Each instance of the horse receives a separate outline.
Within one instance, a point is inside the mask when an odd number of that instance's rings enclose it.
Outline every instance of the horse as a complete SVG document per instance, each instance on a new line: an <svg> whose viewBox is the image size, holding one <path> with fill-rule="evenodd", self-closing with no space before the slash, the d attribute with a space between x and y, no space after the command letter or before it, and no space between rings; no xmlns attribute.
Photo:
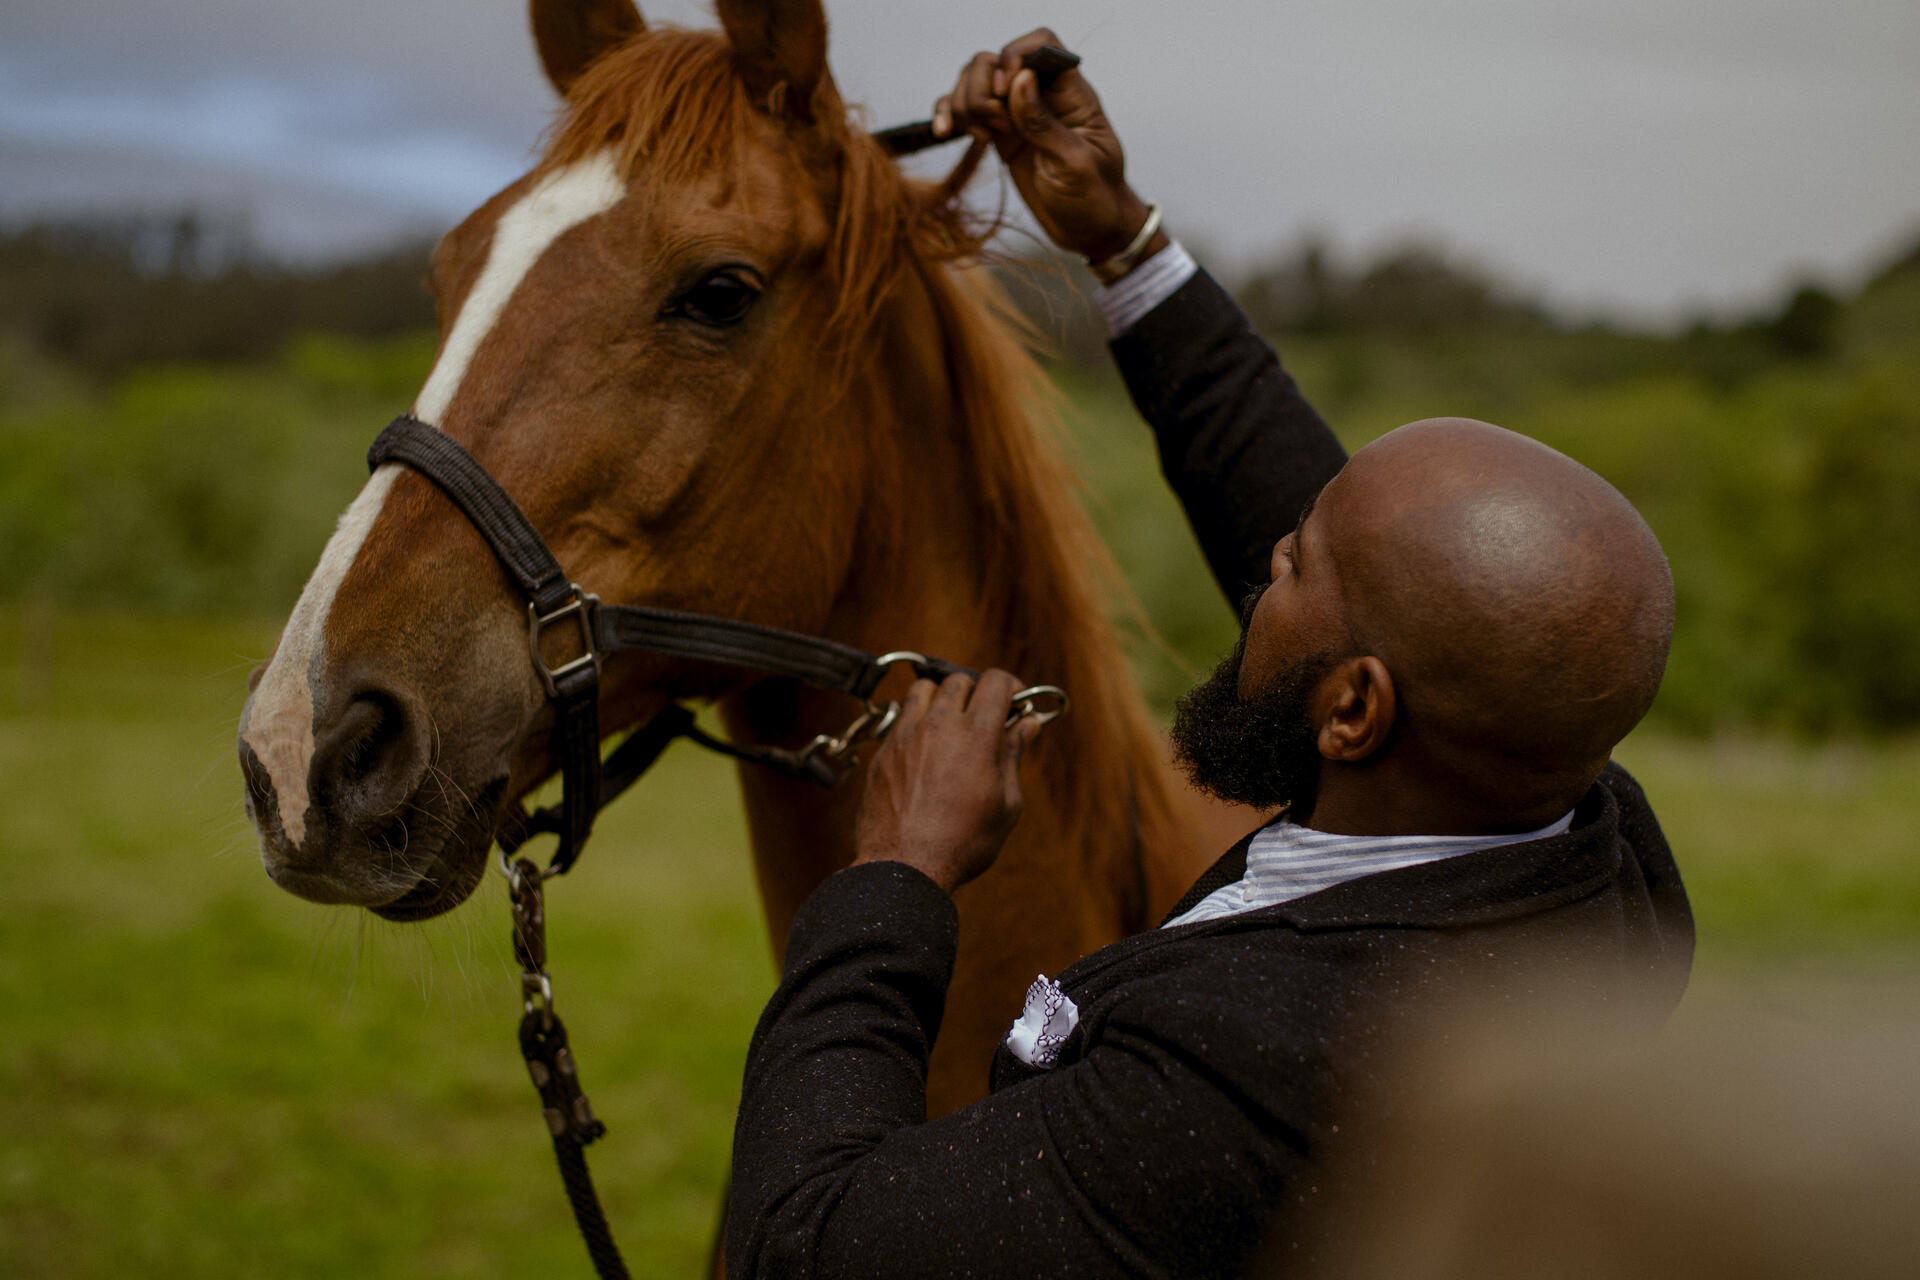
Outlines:
<svg viewBox="0 0 1920 1280"><path fill-rule="evenodd" d="M575 580L605 599L718 615L833 639L870 652L907 648L1066 687L1075 709L1040 736L1025 767L1025 813L995 868L956 893L962 944L927 1087L936 1116L983 1094L989 1058L1034 977L1160 918L1220 846L1175 776L1104 611L1101 548L1071 496L1073 480L1040 427L1045 377L1020 327L979 265L990 229L959 198L971 160L944 183L911 179L848 111L826 65L826 18L819 0L719 0L720 31L648 27L631 0L532 0L537 52L564 104L536 165L445 235L430 259L440 345L411 415L461 444L519 505ZM253 672L238 737L248 805L269 877L293 894L405 922L449 911L473 892L521 800L557 770L553 710L528 659L527 610L486 543L440 488L391 462L378 467L341 519L267 661ZM605 662L599 724L611 736L678 702L712 703L737 738L796 743L847 720L846 698L712 661L625 652ZM799 907L823 878L850 862L860 775L829 790L742 764L739 775L760 899L776 956Z"/></svg>

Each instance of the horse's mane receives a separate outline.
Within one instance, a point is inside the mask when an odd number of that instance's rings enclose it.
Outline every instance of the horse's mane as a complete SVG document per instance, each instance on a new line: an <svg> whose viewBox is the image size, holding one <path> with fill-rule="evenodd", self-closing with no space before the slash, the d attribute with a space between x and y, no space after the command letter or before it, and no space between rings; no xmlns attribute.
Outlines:
<svg viewBox="0 0 1920 1280"><path fill-rule="evenodd" d="M1136 861L1175 818L1174 802L1144 707L1108 619L1110 605L1138 610L1106 548L1073 499L1081 487L1063 463L1058 433L1058 394L1034 357L1031 331L984 268L926 272L944 332L950 374L966 429L981 507L977 588L982 609L998 624L994 661L1034 680L1060 683L1073 694L1076 711L1042 735L1041 767L1060 811L1064 839L1096 860L1112 860L1128 879L1128 928L1145 927L1145 883Z"/></svg>
<svg viewBox="0 0 1920 1280"><path fill-rule="evenodd" d="M910 179L865 131L853 125L829 82L818 93L811 137L838 171L827 263L837 295L823 344L844 378L857 372L858 355L895 290L917 276L938 319L957 415L965 426L980 533L975 583L995 661L1032 679L1066 685L1080 708L1042 737L1041 765L1061 823L1060 838L1094 859L1131 862L1140 854L1141 834L1173 820L1173 800L1162 771L1154 766L1153 732L1108 624L1102 588L1126 599L1108 552L1069 497L1077 487L1050 438L1057 399L1032 350L1034 337L981 265L999 220L977 216L958 198L961 182L931 183ZM754 99L732 67L730 46L718 32L652 28L598 59L573 86L540 161L543 169L574 163L612 145L629 176L643 166L656 182L689 183L727 171L767 104ZM914 516L900 486L874 485L866 515L883 535L912 529ZM1128 925L1140 928L1146 903L1129 892Z"/></svg>

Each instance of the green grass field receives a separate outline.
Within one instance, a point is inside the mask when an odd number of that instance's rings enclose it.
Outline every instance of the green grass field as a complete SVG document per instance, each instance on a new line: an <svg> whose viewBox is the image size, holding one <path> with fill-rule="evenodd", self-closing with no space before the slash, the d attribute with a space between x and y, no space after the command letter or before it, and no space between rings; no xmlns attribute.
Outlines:
<svg viewBox="0 0 1920 1280"><path fill-rule="evenodd" d="M0 1270L6 1276L519 1276L585 1273L512 1037L517 1007L500 881L448 918L411 928L302 903L273 888L258 869L230 742L247 670L270 641L268 626L0 614L0 901L6 904L0 982L7 1032L0 1046ZM589 1088L612 1133L593 1153L610 1212L637 1275L695 1272L715 1221L743 1044L773 981L727 767L683 749L610 813L580 870L550 891L552 965ZM1759 740L1703 742L1640 735L1620 752L1651 792L1682 860L1701 921L1700 983L1723 986L1755 973L1826 957L1905 982L1920 969L1920 866L1911 832L1920 813L1920 742L1807 748Z"/></svg>
<svg viewBox="0 0 1920 1280"><path fill-rule="evenodd" d="M247 670L271 640L270 628L62 619L54 626L51 668L21 661L21 625L8 616L0 656L0 901L7 905L0 983L8 1033L0 1045L0 1276L518 1276L575 1274L584 1267L513 1037L518 1011L500 881L452 917L411 929L295 901L265 880L242 811L230 737ZM716 1213L743 1047L773 978L728 773L705 760L678 753L608 817L580 874L550 891L552 965L590 1089L614 1136L594 1152L608 1204L637 1275L692 1273L705 1252Z"/></svg>

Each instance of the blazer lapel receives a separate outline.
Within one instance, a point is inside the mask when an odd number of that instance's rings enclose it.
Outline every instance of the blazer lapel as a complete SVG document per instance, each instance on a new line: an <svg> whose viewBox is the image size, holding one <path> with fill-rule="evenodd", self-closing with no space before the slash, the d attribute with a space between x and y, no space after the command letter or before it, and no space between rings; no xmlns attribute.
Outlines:
<svg viewBox="0 0 1920 1280"><path fill-rule="evenodd" d="M1465 927L1529 914L1594 893L1619 873L1619 805L1607 787L1596 783L1576 809L1572 829L1559 836L1449 857L1413 867L1367 875L1288 902L1169 930L1163 927L1137 934L1089 954L1058 975L1063 989L1084 991L1090 979L1154 947L1214 934L1283 924L1304 931L1348 928ZM1255 832L1242 839L1203 875L1166 917L1175 919L1217 889L1245 876L1247 851Z"/></svg>
<svg viewBox="0 0 1920 1280"><path fill-rule="evenodd" d="M1213 892L1244 877L1246 873L1248 851L1252 840L1263 827L1243 837L1203 873L1175 905L1158 922L1160 926L1190 910Z"/></svg>
<svg viewBox="0 0 1920 1280"><path fill-rule="evenodd" d="M1248 833L1202 874L1162 920L1161 924L1187 911L1214 891L1243 877L1246 870L1247 851L1254 833ZM1155 939L1160 931L1156 927L1092 952L1061 972L1058 980L1065 987L1132 955L1143 944ZM989 1089L994 1092L1045 1072L1049 1069L1024 1063L1014 1056L1002 1037L989 1068Z"/></svg>
<svg viewBox="0 0 1920 1280"><path fill-rule="evenodd" d="M1169 936L1163 928L1157 927L1120 940L1092 952L1064 970L1057 978L1062 987L1068 989L1158 943ZM1243 877L1246 872L1247 851L1257 830L1242 838L1210 867L1164 917L1161 924L1185 912L1216 890ZM1211 923L1230 923L1238 917L1225 917L1220 921Z"/></svg>
<svg viewBox="0 0 1920 1280"><path fill-rule="evenodd" d="M1156 947L1243 930L1287 927L1304 932L1358 928L1459 928L1532 914L1597 892L1619 875L1619 804L1608 788L1597 784L1577 807L1571 830L1559 836L1447 857L1426 864L1364 876L1291 901L1169 930L1163 927L1136 934L1085 956L1058 975L1058 982L1081 1003L1098 996L1096 978ZM1215 861L1165 917L1175 919L1214 891L1243 877L1253 832ZM990 1069L991 1088L999 1089L1043 1072L1014 1058L1002 1042ZM1072 1037L1061 1053L1063 1063L1077 1055Z"/></svg>
<svg viewBox="0 0 1920 1280"><path fill-rule="evenodd" d="M1447 857L1411 867L1360 877L1263 910L1302 930L1378 927L1451 928L1469 927L1536 913L1597 892L1618 877L1621 863L1618 802L1605 785L1595 784L1576 808L1571 828L1561 835Z"/></svg>

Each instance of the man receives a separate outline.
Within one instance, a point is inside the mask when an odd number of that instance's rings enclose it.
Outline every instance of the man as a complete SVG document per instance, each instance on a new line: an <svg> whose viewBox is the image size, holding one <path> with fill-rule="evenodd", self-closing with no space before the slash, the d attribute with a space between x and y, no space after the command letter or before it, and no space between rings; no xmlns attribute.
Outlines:
<svg viewBox="0 0 1920 1280"><path fill-rule="evenodd" d="M1313 1235L1322 1165L1350 1096L1373 1088L1408 1018L1518 982L1534 995L1621 996L1648 987L1670 1009L1690 965L1693 929L1677 871L1638 786L1607 757L1655 695L1672 627L1672 586L1658 543L1627 502L1591 471L1539 444L1485 424L1443 419L1394 431L1349 460L1225 294L1166 235L1125 181L1121 149L1086 79L1070 72L1043 94L1019 57L1055 37L1043 31L975 59L936 110L936 129L970 128L992 138L1043 229L1102 276L1115 353L1215 573L1232 599L1252 585L1239 649L1179 710L1174 744L1199 784L1233 801L1289 809L1204 874L1161 928L1096 952L1035 991L978 1104L926 1123L925 1058L937 1031L958 928L948 893L990 866L1019 809L1017 763L1032 726L1003 727L1016 681L1004 671L913 687L893 735L871 761L854 866L826 881L793 925L783 978L750 1049L735 1145L726 1255L734 1275L1223 1275L1244 1271L1263 1242L1281 1260Z"/></svg>

